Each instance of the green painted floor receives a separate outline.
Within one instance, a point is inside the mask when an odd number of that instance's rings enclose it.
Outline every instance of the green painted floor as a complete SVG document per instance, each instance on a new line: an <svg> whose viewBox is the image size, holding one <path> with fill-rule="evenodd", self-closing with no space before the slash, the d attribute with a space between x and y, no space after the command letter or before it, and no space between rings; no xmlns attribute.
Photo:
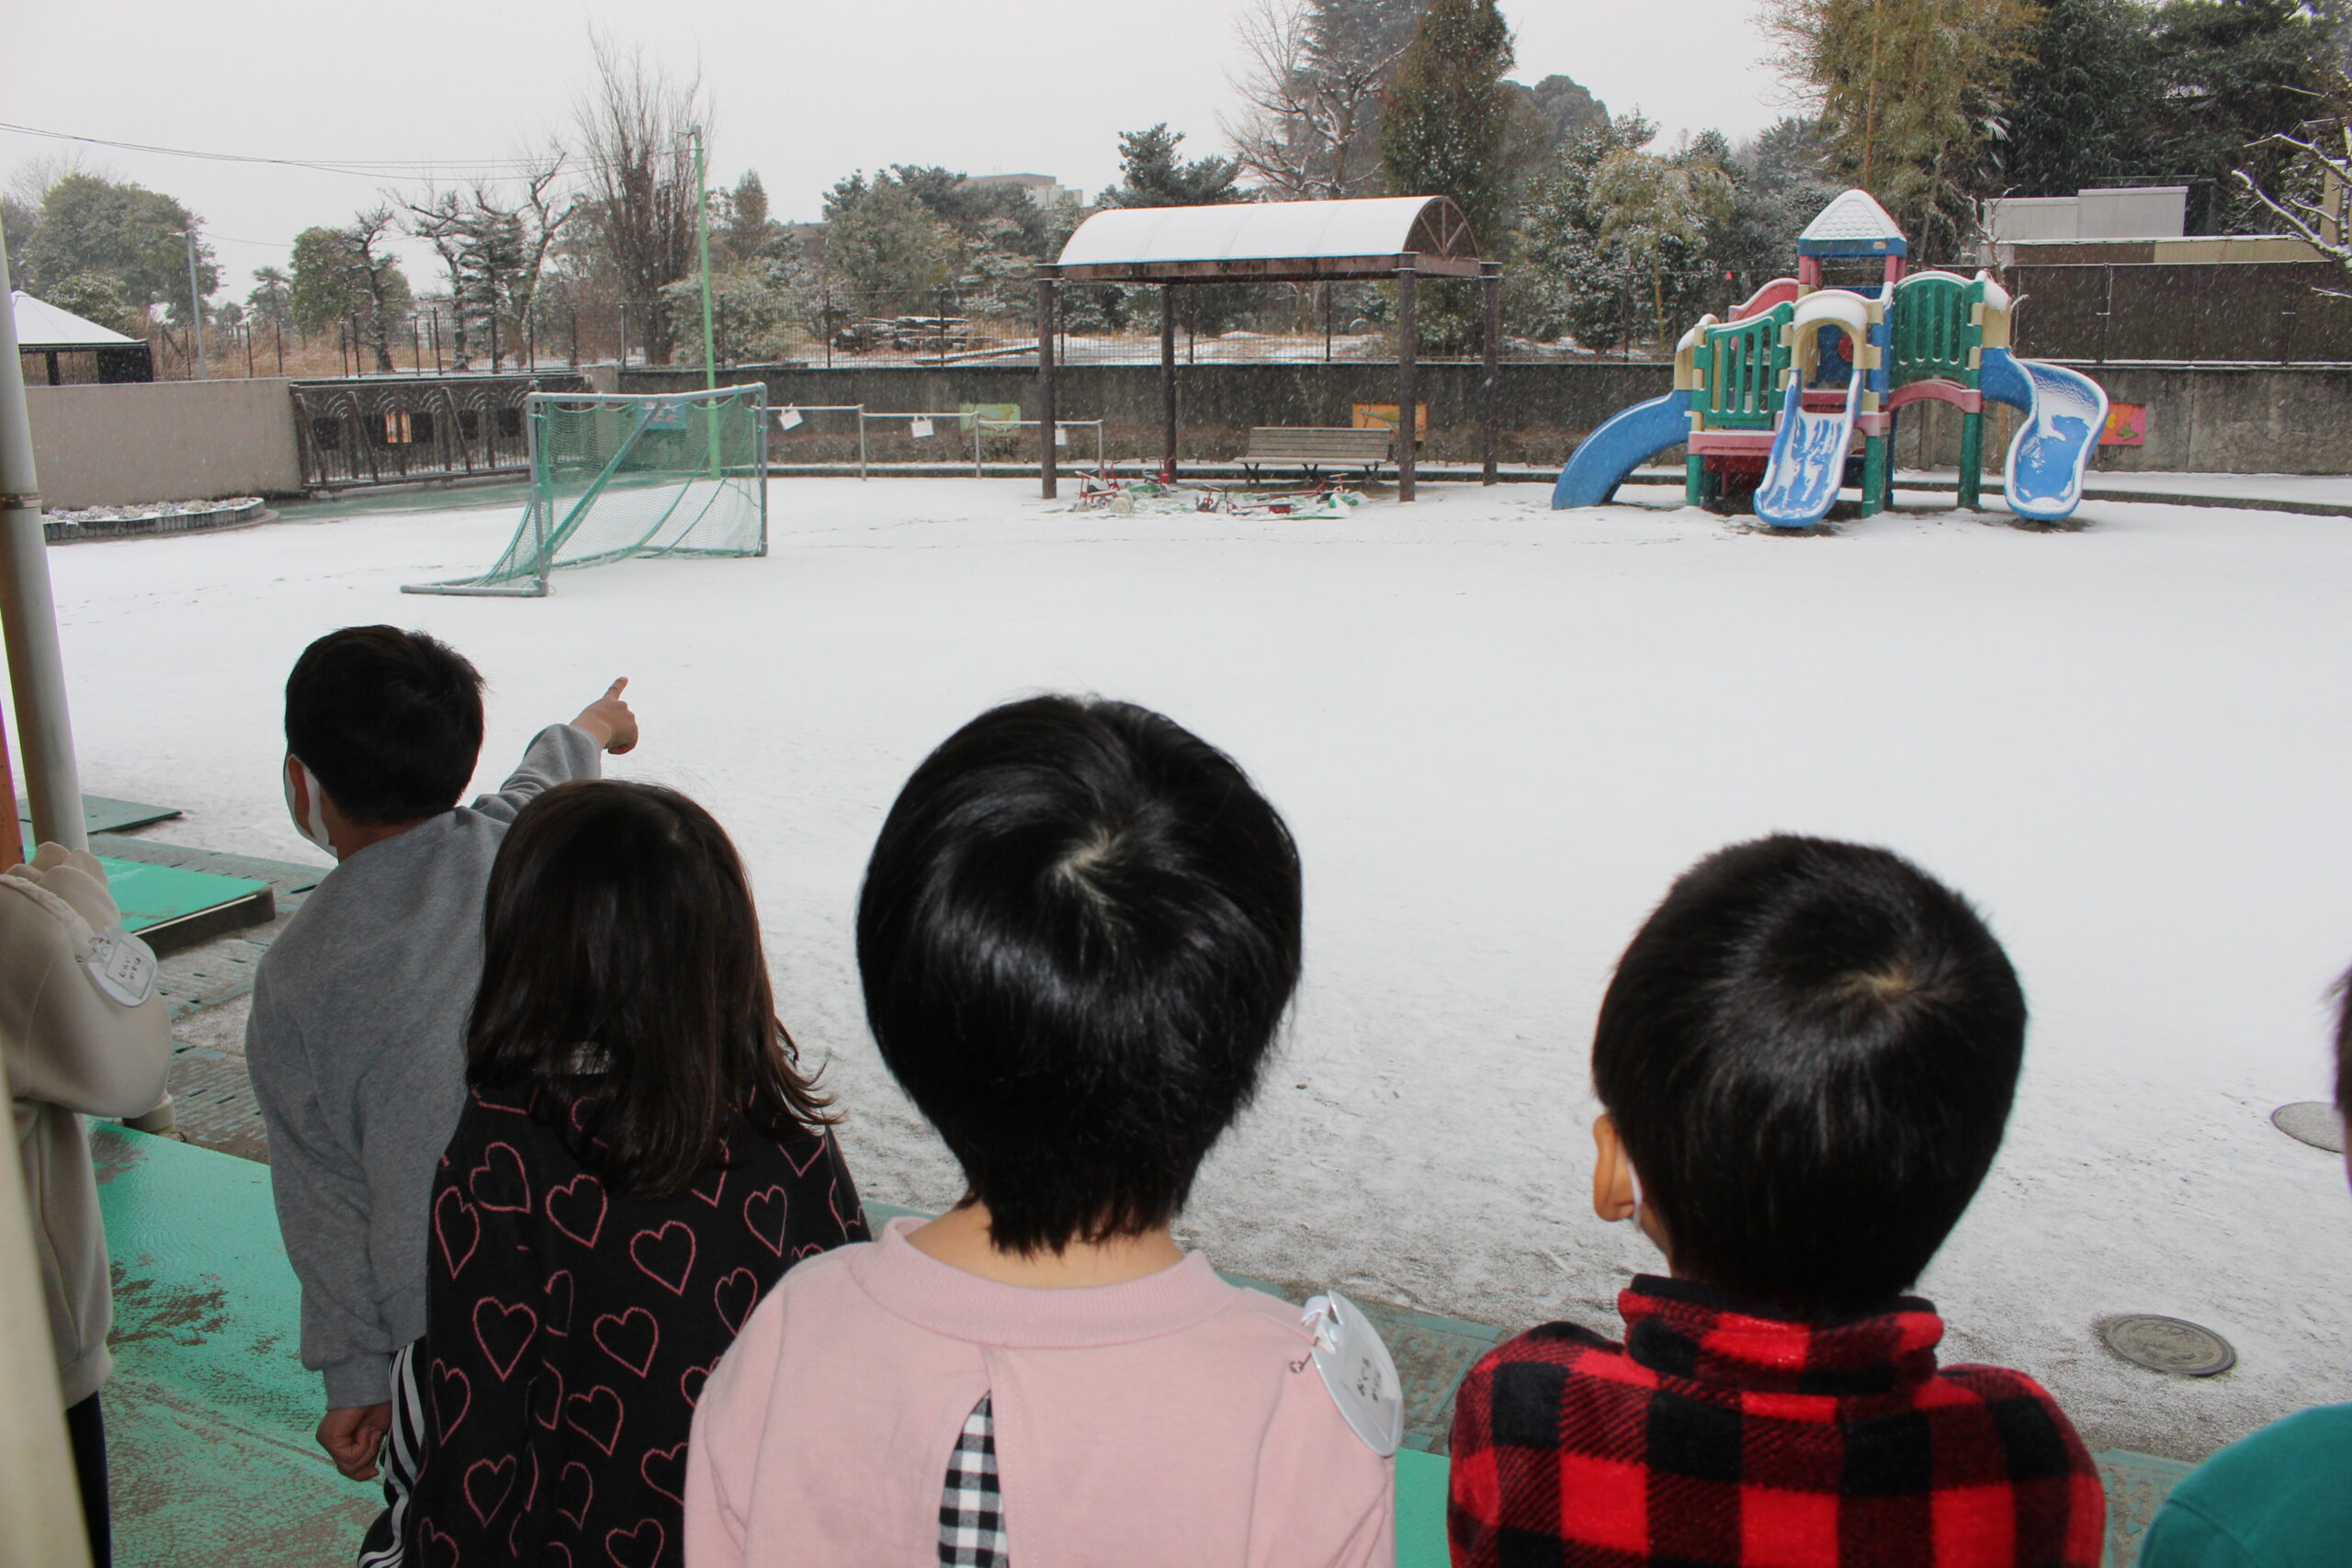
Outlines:
<svg viewBox="0 0 2352 1568"><path fill-rule="evenodd" d="M298 1362L299 1290L280 1246L265 1164L102 1123L94 1129L101 1195L115 1269L117 1373L107 1393L118 1560L126 1568L234 1564L239 1568L313 1568L348 1562L360 1532L381 1503L374 1488L345 1483L321 1456L310 1436L320 1411L317 1382ZM1445 1460L1440 1452L1456 1383L1499 1329L1363 1301L1396 1355L1407 1389L1408 1446L1397 1458L1397 1562L1401 1568L1444 1568ZM2153 1510L2188 1467L2136 1454L2100 1454L2111 1507L2108 1564L2130 1568ZM1236 1282L1298 1301L1306 1287L1228 1275ZM875 1222L912 1211L869 1202Z"/></svg>
<svg viewBox="0 0 2352 1568"><path fill-rule="evenodd" d="M265 1165L103 1124L94 1129L101 1198L114 1265L116 1375L103 1395L108 1428L117 1562L130 1568L209 1564L316 1568L349 1562L360 1530L380 1506L380 1493L342 1481L311 1440L321 1410L318 1382L297 1360L299 1292L280 1242Z"/></svg>

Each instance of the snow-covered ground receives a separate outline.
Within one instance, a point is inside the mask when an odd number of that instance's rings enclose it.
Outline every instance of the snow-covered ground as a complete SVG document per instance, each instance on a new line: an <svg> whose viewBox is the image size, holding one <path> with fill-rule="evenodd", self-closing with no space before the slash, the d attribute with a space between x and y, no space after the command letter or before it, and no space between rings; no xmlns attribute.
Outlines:
<svg viewBox="0 0 2352 1568"><path fill-rule="evenodd" d="M1220 1263L1516 1326L1559 1314L1606 1326L1617 1287L1656 1260L1635 1233L1590 1215L1589 1029L1613 957L1679 869L1724 841L1783 828L1889 843L1958 885L1984 906L2026 977L2035 1019L2013 1134L1983 1194L1924 1284L1951 1319L1951 1355L2020 1365L2054 1387L2098 1446L2195 1455L2303 1404L2352 1398L2352 1204L2342 1164L2273 1130L2273 1106L2326 1096L2324 988L2352 956L2351 523L2301 515L2089 502L2081 532L2034 533L1958 514L1894 513L1809 539L1758 536L1668 502L1555 515L1537 487L1429 486L1420 505L1372 504L1336 523L1057 512L1020 480L801 480L774 485L774 552L763 560L639 562L566 575L546 602L400 597L396 585L480 570L503 544L514 513L482 506L51 550L86 788L187 808L162 836L226 850L306 858L279 804L280 684L303 643L333 626L385 620L434 629L473 656L492 680L487 787L527 738L628 673L646 743L615 770L689 789L730 826L755 871L786 1017L852 1115L847 1143L870 1196L934 1206L956 1194L951 1166L878 1069L855 998L850 916L865 854L898 784L926 750L986 704L1046 688L1110 693L1159 706L1240 757L1295 825L1309 875L1309 972L1284 1057L1199 1187L1189 1229ZM2097 1317L2168 1312L2221 1329L2243 1356L2235 1371L2200 1382L2135 1370L2098 1345Z"/></svg>

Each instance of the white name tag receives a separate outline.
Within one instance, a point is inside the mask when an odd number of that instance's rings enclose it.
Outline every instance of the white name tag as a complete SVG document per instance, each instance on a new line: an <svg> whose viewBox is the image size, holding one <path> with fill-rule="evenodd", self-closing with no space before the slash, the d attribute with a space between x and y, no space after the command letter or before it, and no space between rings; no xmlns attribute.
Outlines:
<svg viewBox="0 0 2352 1568"><path fill-rule="evenodd" d="M1375 1328L1355 1305L1335 1292L1310 1298L1302 1310L1302 1325L1314 1336L1313 1359L1329 1393L1351 1428L1378 1456L1386 1457L1395 1454L1401 1441L1403 1416L1401 1382L1392 1359Z"/></svg>
<svg viewBox="0 0 2352 1568"><path fill-rule="evenodd" d="M83 964L102 993L125 1007L136 1007L146 1001L154 989L158 964L152 948L117 925L94 932L89 956Z"/></svg>

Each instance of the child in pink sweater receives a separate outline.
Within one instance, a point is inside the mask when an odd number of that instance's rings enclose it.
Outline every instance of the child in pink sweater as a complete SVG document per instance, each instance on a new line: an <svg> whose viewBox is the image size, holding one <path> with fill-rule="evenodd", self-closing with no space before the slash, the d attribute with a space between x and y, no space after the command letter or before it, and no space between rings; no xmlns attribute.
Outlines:
<svg viewBox="0 0 2352 1568"><path fill-rule="evenodd" d="M962 1165L967 1195L938 1221L893 1223L877 1242L843 1247L796 1268L756 1310L698 1404L685 1479L688 1568L935 1562L998 1567L1387 1564L1393 1558L1391 1427L1384 1443L1361 1438L1322 1374L1297 1308L1227 1284L1170 1234L1202 1160L1250 1097L1298 975L1301 897L1297 856L1285 825L1231 760L1159 715L1125 704L1046 696L991 710L953 736L916 770L883 827L860 901L857 941L869 1022L887 1064Z"/></svg>

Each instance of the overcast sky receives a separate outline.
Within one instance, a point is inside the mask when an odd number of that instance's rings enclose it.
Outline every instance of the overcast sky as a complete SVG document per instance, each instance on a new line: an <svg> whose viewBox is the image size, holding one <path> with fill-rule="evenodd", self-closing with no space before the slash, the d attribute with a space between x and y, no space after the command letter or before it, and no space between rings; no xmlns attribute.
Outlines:
<svg viewBox="0 0 2352 1568"><path fill-rule="evenodd" d="M1223 150L1217 116L1232 110L1237 0L410 0L389 9L292 0L85 0L80 5L10 6L6 52L11 65L0 120L50 131L246 157L333 160L496 159L565 126L589 71L589 29L652 52L677 72L701 70L714 103L713 183L757 168L780 218L815 219L829 184L849 171L897 163L939 164L973 173L1044 172L1091 194L1116 181L1115 133L1164 120L1185 133L1190 154ZM1778 84L1758 66L1751 0L1504 0L1518 38L1518 79L1569 74L1620 112L1638 107L1674 136L1714 126L1737 140L1787 112ZM82 146L92 165L181 197L202 218L224 270L224 292L242 298L253 266L283 264L299 229L339 221L377 200L380 179ZM0 172L76 146L0 130ZM409 270L420 287L431 288L430 254L420 250Z"/></svg>

